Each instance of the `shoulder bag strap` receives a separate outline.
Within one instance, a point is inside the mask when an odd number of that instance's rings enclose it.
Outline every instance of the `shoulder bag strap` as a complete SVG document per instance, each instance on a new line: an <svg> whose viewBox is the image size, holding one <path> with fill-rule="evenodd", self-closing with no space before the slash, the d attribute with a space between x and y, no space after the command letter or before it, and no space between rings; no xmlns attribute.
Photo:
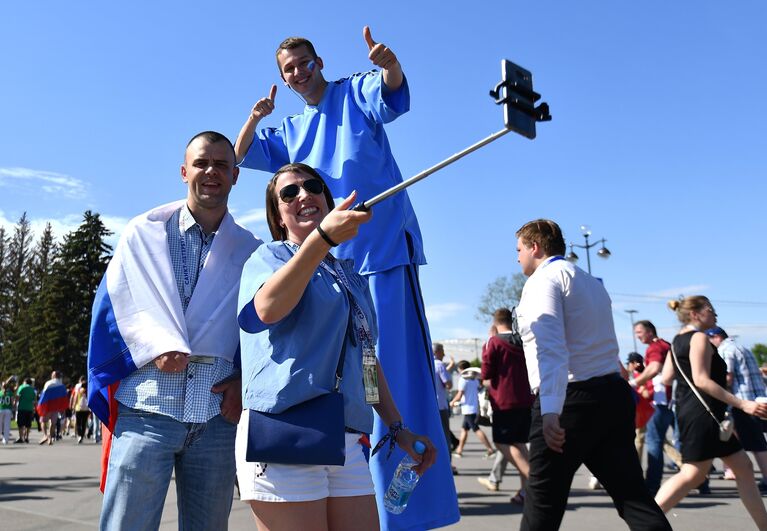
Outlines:
<svg viewBox="0 0 767 531"><path fill-rule="evenodd" d="M707 411L712 417L718 425L722 428L720 421L716 417L706 402L700 394L696 387L690 380L684 372L681 367L678 361L673 344L670 344L671 350L672 355L677 368L682 375L688 385L698 399Z"/></svg>

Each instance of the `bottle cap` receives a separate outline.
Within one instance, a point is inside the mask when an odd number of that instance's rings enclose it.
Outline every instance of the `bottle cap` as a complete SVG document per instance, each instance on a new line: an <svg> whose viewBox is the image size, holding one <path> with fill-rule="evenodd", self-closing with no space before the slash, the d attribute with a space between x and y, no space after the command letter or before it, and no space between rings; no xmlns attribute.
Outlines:
<svg viewBox="0 0 767 531"><path fill-rule="evenodd" d="M426 449L426 445L421 441L416 441L413 446L416 453L417 453L421 455L425 453Z"/></svg>

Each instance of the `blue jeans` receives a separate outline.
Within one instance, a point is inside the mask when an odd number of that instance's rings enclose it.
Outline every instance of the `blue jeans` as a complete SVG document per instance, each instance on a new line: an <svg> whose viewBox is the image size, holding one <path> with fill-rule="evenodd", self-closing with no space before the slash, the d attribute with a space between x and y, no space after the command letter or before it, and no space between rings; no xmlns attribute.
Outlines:
<svg viewBox="0 0 767 531"><path fill-rule="evenodd" d="M647 467L645 483L652 494L655 494L659 490L663 472L663 467L664 463L663 454L664 443L667 431L674 423L674 413L668 406L660 405L656 405L655 412L648 422L645 440L645 447L647 451Z"/></svg>
<svg viewBox="0 0 767 531"><path fill-rule="evenodd" d="M234 446L236 427L219 415L203 424L181 423L167 416L139 411L120 405L118 418L113 436L99 529L111 531L118 530L142 531L157 530L160 525L164 503L174 469L175 469L179 530L226 530L233 497L235 474Z"/></svg>

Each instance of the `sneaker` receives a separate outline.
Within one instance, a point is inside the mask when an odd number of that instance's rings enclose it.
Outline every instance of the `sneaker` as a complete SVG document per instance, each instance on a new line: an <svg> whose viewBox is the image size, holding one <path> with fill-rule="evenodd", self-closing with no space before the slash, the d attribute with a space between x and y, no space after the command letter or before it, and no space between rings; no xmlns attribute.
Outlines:
<svg viewBox="0 0 767 531"><path fill-rule="evenodd" d="M525 498L525 494L524 490L519 490L515 495L510 498L510 502L515 505L520 505L520 506L524 505Z"/></svg>
<svg viewBox="0 0 767 531"><path fill-rule="evenodd" d="M48 437L46 437L44 438L38 442L40 443L38 444L42 445L48 442Z"/></svg>
<svg viewBox="0 0 767 531"><path fill-rule="evenodd" d="M21 438L19 438L13 442L15 443L13 444L19 444L24 442L25 441Z"/></svg>
<svg viewBox="0 0 767 531"><path fill-rule="evenodd" d="M709 484L709 480L707 477L706 480L697 487L697 489L700 495L707 495L711 494L711 490Z"/></svg>
<svg viewBox="0 0 767 531"><path fill-rule="evenodd" d="M493 492L497 492L499 489L499 484L495 482L489 480L489 479L481 477L478 477L476 480L488 490Z"/></svg>
<svg viewBox="0 0 767 531"><path fill-rule="evenodd" d="M455 466L452 466L452 474L453 476L457 476L460 474Z"/></svg>
<svg viewBox="0 0 767 531"><path fill-rule="evenodd" d="M453 452L452 455L455 458L462 458L462 453L457 452Z"/></svg>
<svg viewBox="0 0 767 531"><path fill-rule="evenodd" d="M83 437L78 437L78 444L82 444L83 440Z"/></svg>
<svg viewBox="0 0 767 531"><path fill-rule="evenodd" d="M491 450L487 450L485 455L484 458L487 459L488 459L494 456L496 452L496 450L494 449L489 449Z"/></svg>
<svg viewBox="0 0 767 531"><path fill-rule="evenodd" d="M597 490L602 488L602 487L599 481L595 476L591 476L588 482L588 488L591 490Z"/></svg>

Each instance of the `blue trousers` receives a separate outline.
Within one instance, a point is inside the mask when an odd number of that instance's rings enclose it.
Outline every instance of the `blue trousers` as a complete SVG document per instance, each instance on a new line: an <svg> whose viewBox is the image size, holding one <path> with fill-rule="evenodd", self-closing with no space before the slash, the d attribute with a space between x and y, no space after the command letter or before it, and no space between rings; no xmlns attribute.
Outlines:
<svg viewBox="0 0 767 531"><path fill-rule="evenodd" d="M378 356L393 396L406 426L416 433L428 436L438 450L437 463L422 476L404 512L398 516L387 513L383 505L383 497L397 465L405 454L398 448L387 461L388 444L371 459L370 465L375 487L380 521L382 530L410 530L429 529L449 525L459 520L456 492L449 459L449 454L440 418L434 385L433 370L434 366L429 332L419 283L417 265L398 267L368 276L377 313L379 329ZM376 415L372 441L373 445L389 431Z"/></svg>
<svg viewBox="0 0 767 531"><path fill-rule="evenodd" d="M663 450L666 434L668 430L674 423L674 413L668 406L660 405L656 405L655 412L648 422L645 440L645 447L647 451L647 468L645 482L651 493L655 494L659 489L663 473L663 467L664 463L663 454Z"/></svg>
<svg viewBox="0 0 767 531"><path fill-rule="evenodd" d="M167 416L134 410L121 405L113 436L99 528L105 531L123 530L138 531L159 529L164 505L172 475L175 468L179 530L188 531L226 530L233 497L235 473L234 446L236 427L219 415L204 424L181 423Z"/></svg>

